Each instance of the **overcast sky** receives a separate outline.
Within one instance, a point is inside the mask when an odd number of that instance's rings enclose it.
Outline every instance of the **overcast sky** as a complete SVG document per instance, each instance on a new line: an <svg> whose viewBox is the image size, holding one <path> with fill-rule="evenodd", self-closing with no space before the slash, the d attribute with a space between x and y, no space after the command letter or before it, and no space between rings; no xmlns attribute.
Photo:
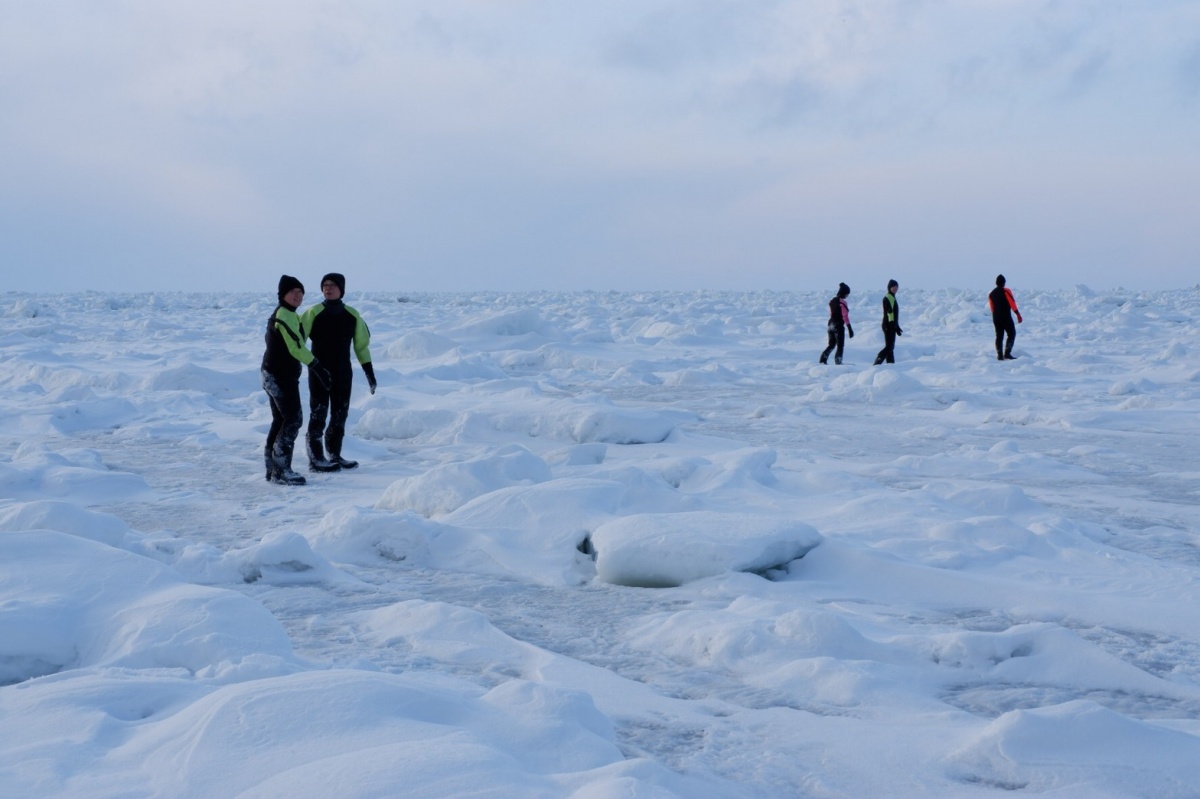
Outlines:
<svg viewBox="0 0 1200 799"><path fill-rule="evenodd" d="M613 289L821 289L839 282L876 289L892 277L911 287L989 287L1000 270L1014 287L1172 288L1200 284L1200 4L1193 0L792 0L606 0L596 3L532 0L204 0L0 0L0 257L7 291L273 291L281 271L299 276L314 297L321 274L341 270L354 290Z"/></svg>

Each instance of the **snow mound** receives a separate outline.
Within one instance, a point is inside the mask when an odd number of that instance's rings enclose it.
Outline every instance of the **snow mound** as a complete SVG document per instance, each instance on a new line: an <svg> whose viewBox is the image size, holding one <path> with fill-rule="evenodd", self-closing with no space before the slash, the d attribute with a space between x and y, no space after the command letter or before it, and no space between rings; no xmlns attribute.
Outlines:
<svg viewBox="0 0 1200 799"><path fill-rule="evenodd" d="M327 514L316 529L305 535L315 551L335 562L375 566L379 561L424 564L429 560L429 540L439 535L441 526L411 511L394 512L354 507L339 508Z"/></svg>
<svg viewBox="0 0 1200 799"><path fill-rule="evenodd" d="M86 510L71 503L55 500L38 500L33 502L19 503L0 510L0 532L20 532L38 530L50 530L77 536L115 547L121 547L132 532L125 522L113 515Z"/></svg>
<svg viewBox="0 0 1200 799"><path fill-rule="evenodd" d="M153 374L144 381L144 391L194 391L221 397L236 397L251 394L261 387L258 371L250 372L228 373L193 365L187 365L167 369Z"/></svg>
<svg viewBox="0 0 1200 799"><path fill-rule="evenodd" d="M545 461L519 445L511 445L501 449L494 455L470 461L442 465L416 477L400 479L389 486L375 508L382 510L413 510L428 517L449 513L476 497L508 486L533 484L551 479L550 469Z"/></svg>
<svg viewBox="0 0 1200 799"><path fill-rule="evenodd" d="M391 360L415 360L439 356L454 349L459 345L454 340L428 331L413 331L401 337L386 348L386 353Z"/></svg>
<svg viewBox="0 0 1200 799"><path fill-rule="evenodd" d="M662 514L642 514L623 517L601 525L590 537L596 553L597 576L603 581L618 585L645 587L670 587L732 571L764 571L800 558L819 544L821 537L813 527L788 519L720 512L682 512Z"/></svg>
<svg viewBox="0 0 1200 799"><path fill-rule="evenodd" d="M1086 700L1076 700L1056 706L1008 712L984 728L975 738L952 757L951 776L966 783L1040 794L1064 790L1064 795L1109 797L1126 796L1153 796L1159 799L1195 797L1200 780L1200 738L1184 732L1169 730L1126 717Z"/></svg>
<svg viewBox="0 0 1200 799"><path fill-rule="evenodd" d="M7 784L22 795L135 796L343 797L350 799L401 795L415 799L441 799L448 796L595 797L626 796L665 799L687 795L685 781L654 762L626 758L616 746L611 723L584 693L510 679L487 692L461 681L338 669L285 675L222 686L198 696L179 684L137 678L138 701L103 690L110 683L95 677L88 691L104 712L76 705L78 695L52 691L55 686L37 685L25 695L8 699L5 705L37 699L59 722L79 725L71 740L73 767L40 774L36 784L22 773ZM63 740L40 735L22 749L29 760L54 757ZM97 784L95 776L102 762L103 779Z"/></svg>
<svg viewBox="0 0 1200 799"><path fill-rule="evenodd" d="M585 413L574 421L571 431L571 439L579 443L597 442L615 444L634 444L657 443L665 441L675 427L675 423L667 416L656 411L634 410L599 410Z"/></svg>
<svg viewBox="0 0 1200 799"><path fill-rule="evenodd" d="M263 606L235 592L188 584L174 571L151 560L78 537L50 531L33 531L0 535L0 683L12 683L63 670L97 666L178 669L191 673L263 653L287 659L292 648L282 628Z"/></svg>
<svg viewBox="0 0 1200 799"><path fill-rule="evenodd" d="M27 441L16 450L10 463L0 462L0 495L15 500L61 499L84 505L108 502L115 496L136 500L154 496L142 476L108 469L96 453L78 450L69 457L50 451L36 442Z"/></svg>

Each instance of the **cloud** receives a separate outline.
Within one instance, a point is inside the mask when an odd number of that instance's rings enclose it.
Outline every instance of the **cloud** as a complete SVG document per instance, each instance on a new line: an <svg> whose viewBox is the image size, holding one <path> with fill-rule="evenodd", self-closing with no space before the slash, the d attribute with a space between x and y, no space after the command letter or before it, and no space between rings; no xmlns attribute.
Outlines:
<svg viewBox="0 0 1200 799"><path fill-rule="evenodd" d="M1183 95L1190 100L1200 97L1200 41L1184 52L1179 64L1178 73L1179 84Z"/></svg>
<svg viewBox="0 0 1200 799"><path fill-rule="evenodd" d="M1179 103L1200 94L1199 12L1180 0L1124 8L1082 2L886 0L882 2L755 0L623 0L579 7L541 1L390 3L381 0L179 4L131 0L101 5L81 1L0 5L0 213L0 261L39 266L22 272L27 288L141 269L143 286L202 288L214 274L258 282L285 268L322 270L330 261L370 277L355 283L436 288L508 285L597 288L740 283L807 286L797 258L864 269L896 250L869 244L859 231L888 231L914 269L960 258L944 244L969 228L981 261L1038 256L1069 286L1084 269L1143 250L1172 263L1188 261L1197 237L1174 223L1154 226L1163 246L1147 250L1141 209L1116 192L1071 193L1082 174L1119 175L1130 191L1194 202L1193 194L1156 183L1196 170L1194 103ZM1025 249L1017 253L1008 232L1029 206L1062 223L1024 226ZM1101 202L1091 216L1069 212ZM1106 246L1079 247L1088 236Z"/></svg>

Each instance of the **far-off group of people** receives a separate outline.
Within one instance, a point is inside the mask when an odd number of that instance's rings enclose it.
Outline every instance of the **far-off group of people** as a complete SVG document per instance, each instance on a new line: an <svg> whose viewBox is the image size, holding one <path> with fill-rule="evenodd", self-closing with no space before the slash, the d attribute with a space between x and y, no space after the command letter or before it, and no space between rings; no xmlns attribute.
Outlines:
<svg viewBox="0 0 1200 799"><path fill-rule="evenodd" d="M272 416L264 453L267 481L290 485L303 485L307 480L292 468L294 444L304 421L298 382L304 365L308 366L309 404L310 414L305 443L311 472L331 472L356 468L358 463L341 455L353 383L351 349L361 366L373 395L378 387L371 360L369 329L357 310L344 303L345 277L338 273L328 273L321 280L322 301L299 313L305 294L302 282L289 275L281 276L278 286L278 305L268 321L265 336L266 347L261 366L262 384L269 398ZM995 327L997 359L1013 359L1014 321L1023 322L1014 297L1001 274L988 297ZM832 352L835 364L842 364L846 337L854 338L847 299L852 289L841 282L835 296L829 301L828 344L818 360L825 365ZM890 280L882 300L882 326L884 345L875 358L874 364L894 363L895 340L903 334L899 321L898 281Z"/></svg>
<svg viewBox="0 0 1200 799"><path fill-rule="evenodd" d="M310 415L306 441L310 471L329 472L357 468L358 462L341 457L353 380L353 370L350 359L351 348L364 371L372 395L378 388L369 350L370 332L357 310L344 303L345 277L338 273L329 273L321 279L323 301L298 314L305 293L303 284L293 276L281 275L278 286L278 305L267 323L265 338L266 346L261 368L262 384L270 401L272 419L264 453L267 481L289 485L303 485L307 479L292 469L293 448L303 422L299 383L303 364L308 366Z"/></svg>
<svg viewBox="0 0 1200 799"><path fill-rule="evenodd" d="M996 287L987 295L996 335L995 346L998 360L1013 360L1012 350L1016 332L1013 315L1018 323L1024 322L1012 291L1006 287L1006 277L1002 273L996 277ZM827 364L829 356L833 353L835 364L842 364L846 337L854 338L847 298L852 291L845 282L839 284L838 292L829 302L830 316L827 326L828 344L818 359L821 364ZM888 282L882 301L882 318L881 325L885 342L875 359L874 364L894 363L895 338L903 333L899 323L899 304L896 294L900 285L893 279Z"/></svg>

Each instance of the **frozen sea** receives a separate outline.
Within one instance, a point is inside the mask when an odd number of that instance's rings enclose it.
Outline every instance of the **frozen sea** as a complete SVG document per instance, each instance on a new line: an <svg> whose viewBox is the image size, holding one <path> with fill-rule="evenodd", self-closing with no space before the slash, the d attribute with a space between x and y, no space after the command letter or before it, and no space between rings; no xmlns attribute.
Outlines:
<svg viewBox="0 0 1200 799"><path fill-rule="evenodd" d="M363 465L291 488L265 482L261 455L270 413L257 371L274 294L0 294L0 796L11 797L495 797L597 799L840 797L1200 797L1200 290L1014 290L1023 314L1013 361L996 361L985 290L902 290L897 364L875 367L882 289L850 296L855 331L842 366L819 366L829 294L792 292L354 293L345 298L370 324L378 393L358 373L344 454Z"/></svg>

